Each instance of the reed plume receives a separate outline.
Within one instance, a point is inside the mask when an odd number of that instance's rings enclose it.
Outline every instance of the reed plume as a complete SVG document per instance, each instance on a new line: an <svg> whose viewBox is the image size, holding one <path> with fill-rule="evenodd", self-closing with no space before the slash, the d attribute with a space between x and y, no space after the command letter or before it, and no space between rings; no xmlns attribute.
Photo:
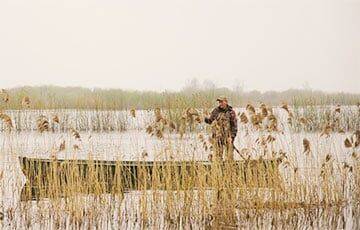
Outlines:
<svg viewBox="0 0 360 230"><path fill-rule="evenodd" d="M155 117L155 122L160 122L163 118L160 108L156 108L154 111Z"/></svg>
<svg viewBox="0 0 360 230"><path fill-rule="evenodd" d="M2 99L5 103L9 102L9 97L10 99L8 92L4 89L2 89L0 93L2 95Z"/></svg>
<svg viewBox="0 0 360 230"><path fill-rule="evenodd" d="M303 146L304 150L303 153L309 154L311 151L310 141L308 139L304 138L303 141Z"/></svg>
<svg viewBox="0 0 360 230"><path fill-rule="evenodd" d="M203 135L203 134L200 133L198 136L198 138L202 144L203 147L205 151L208 151L209 149L208 144Z"/></svg>
<svg viewBox="0 0 360 230"><path fill-rule="evenodd" d="M22 99L21 105L22 103L23 108L30 108L30 104L31 102L29 97L28 96L24 96Z"/></svg>
<svg viewBox="0 0 360 230"><path fill-rule="evenodd" d="M290 110L288 104L285 102L283 102L280 108L284 109L287 113L289 117L288 118L288 122L291 126L292 122L292 119L294 115L293 114Z"/></svg>
<svg viewBox="0 0 360 230"><path fill-rule="evenodd" d="M70 129L72 135L76 140L81 141L81 138L79 132L77 131L73 128Z"/></svg>
<svg viewBox="0 0 360 230"><path fill-rule="evenodd" d="M299 123L305 126L308 125L308 120L304 117L300 117L299 119Z"/></svg>
<svg viewBox="0 0 360 230"><path fill-rule="evenodd" d="M268 118L269 122L269 124L267 128L269 132L270 131L271 132L272 131L276 132L279 131L278 128L278 121L275 115L271 114L270 114Z"/></svg>
<svg viewBox="0 0 360 230"><path fill-rule="evenodd" d="M341 112L341 108L340 105L336 105L338 106L335 108L335 113L340 113Z"/></svg>
<svg viewBox="0 0 360 230"><path fill-rule="evenodd" d="M260 129L260 126L262 122L262 118L260 114L252 114L250 117L251 124L257 129Z"/></svg>
<svg viewBox="0 0 360 230"><path fill-rule="evenodd" d="M13 124L11 119L10 116L9 116L6 114L0 111L0 118L9 130L11 130L13 128Z"/></svg>
<svg viewBox="0 0 360 230"><path fill-rule="evenodd" d="M66 150L65 149L65 140L64 140L60 143L59 150L60 151Z"/></svg>
<svg viewBox="0 0 360 230"><path fill-rule="evenodd" d="M323 128L322 133L321 131L320 137L323 136L329 137L331 133L333 130L333 125L329 124L326 124Z"/></svg>
<svg viewBox="0 0 360 230"><path fill-rule="evenodd" d="M130 114L134 119L136 116L136 111L133 107L131 110L130 108Z"/></svg>
<svg viewBox="0 0 360 230"><path fill-rule="evenodd" d="M246 124L247 124L249 120L248 119L248 118L244 112L242 112L240 116L240 122Z"/></svg>
<svg viewBox="0 0 360 230"><path fill-rule="evenodd" d="M260 108L262 117L267 117L269 113L269 112L266 105L263 103L261 103Z"/></svg>
<svg viewBox="0 0 360 230"><path fill-rule="evenodd" d="M345 147L348 148L356 148L360 146L360 131L358 130L356 131L352 134L350 138L346 138L344 142Z"/></svg>
<svg viewBox="0 0 360 230"><path fill-rule="evenodd" d="M281 106L282 110L283 109L288 113L290 113L290 111L287 103L285 102L283 102Z"/></svg>
<svg viewBox="0 0 360 230"><path fill-rule="evenodd" d="M58 116L59 115L53 115L52 120L53 122L59 124L60 120Z"/></svg>
<svg viewBox="0 0 360 230"><path fill-rule="evenodd" d="M252 104L247 104L246 109L247 110L249 114L255 114L256 112L254 106L250 105Z"/></svg>
<svg viewBox="0 0 360 230"><path fill-rule="evenodd" d="M267 142L270 143L274 142L276 139L276 138L269 134L266 139Z"/></svg>
<svg viewBox="0 0 360 230"><path fill-rule="evenodd" d="M46 117L47 116L41 115L40 115L37 120L37 127L39 132L42 133L45 131L49 131L49 123Z"/></svg>
<svg viewBox="0 0 360 230"><path fill-rule="evenodd" d="M352 141L350 141L347 137L344 142L345 147L348 148L352 148L353 146Z"/></svg>
<svg viewBox="0 0 360 230"><path fill-rule="evenodd" d="M74 150L79 150L81 148L76 144L74 144L73 147Z"/></svg>
<svg viewBox="0 0 360 230"><path fill-rule="evenodd" d="M153 132L153 128L150 124L148 127L147 125L146 131L148 134L152 134Z"/></svg>
<svg viewBox="0 0 360 230"><path fill-rule="evenodd" d="M176 126L174 122L173 121L169 121L169 128L170 132L174 132L172 131L176 130Z"/></svg>

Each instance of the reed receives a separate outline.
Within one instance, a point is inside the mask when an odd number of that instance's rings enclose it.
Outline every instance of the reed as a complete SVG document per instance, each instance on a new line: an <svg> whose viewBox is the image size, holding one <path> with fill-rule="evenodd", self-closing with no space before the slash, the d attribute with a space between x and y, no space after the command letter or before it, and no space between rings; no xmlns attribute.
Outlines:
<svg viewBox="0 0 360 230"><path fill-rule="evenodd" d="M286 164L295 164L295 162L287 162L277 152L278 157L273 170L264 166L263 159L245 161L236 167L230 162L224 162L218 158L214 158L210 169L194 161L180 164L180 167L172 167L178 162L170 161L162 164L154 165L150 174L144 163L140 161L134 163L138 166L136 173L137 179L133 178L125 172L127 168L120 160L111 168L91 159L84 162L72 161L59 162L55 159L49 162L47 168L32 162L27 165L25 170L35 173L43 170L42 177L35 177L32 185L27 185L22 194L23 200L34 199L34 192L32 188L36 187L35 200L40 212L37 217L48 223L50 218L52 224L59 226L68 221L73 226L79 226L98 225L100 221L118 220L118 223L130 221L131 217L126 214L119 221L115 215L114 210L125 212L120 207L123 199L133 190L137 190L139 195L138 203L129 206L139 214L136 221L151 226L159 226L157 221L162 220L168 225L178 226L185 222L195 227L221 227L238 226L244 220L238 217L246 215L261 216L264 212L283 213L291 212L309 217L314 214L312 210L336 208L340 209L349 202L359 202L359 178L358 159L353 161L358 165L346 166L329 155L321 161L321 169L318 175L314 172L313 181L302 179L298 169L293 169L293 176L284 180L277 168L282 167ZM34 213L30 213L30 207L23 207L21 213L28 213L27 221L34 217ZM43 210L42 206L45 197L48 208ZM351 187L353 194L349 197L347 193ZM351 182L352 175L356 179Z"/></svg>
<svg viewBox="0 0 360 230"><path fill-rule="evenodd" d="M255 106L250 103L239 112L239 128L245 133L241 138L250 138L248 146L243 146L235 153L229 137L229 128L221 118L208 127L203 126L203 119L208 113L206 109L189 106L185 103L179 108L157 108L147 111L131 110L123 114L98 110L89 112L75 111L75 116L71 117L64 110L31 112L27 109L19 113L12 111L0 112L0 118L5 125L21 130L38 130L42 136L51 135L50 131L67 133L75 143L61 138L56 146L48 151L54 153L45 165L35 161L26 161L22 169L28 180L21 193L22 202L13 209L4 210L3 216L15 226L30 228L45 226L49 228L204 228L269 228L301 228L305 226L316 228L347 228L345 218L352 215L354 228L359 227L360 203L360 130L345 133L340 147L333 147L332 138L343 126L343 121L358 122L354 117L345 118L347 110L341 106L325 109L331 113L313 112L316 108L310 107L303 110L284 103L279 106L272 106L262 103ZM131 166L120 158L109 164L95 159L96 152L90 152L86 160L77 160L77 152L82 150L86 138L80 131L120 131L120 123L128 120L145 119L138 128L157 138L162 143L166 143L168 147L156 153L160 156L174 156L171 139L175 135L180 139L190 138L193 132L202 152L208 155L208 161L200 162L193 159L180 161L168 157L166 162L155 159L151 166L145 161L149 156L145 149L141 154L141 159L131 162ZM291 136L284 145L290 146L286 152L282 147L275 147L281 137L299 130L303 136L297 146ZM16 148L10 144L15 133L4 133L4 147L0 151L1 156L5 156L10 148L17 158ZM317 131L319 140L328 140L329 145L322 145L307 136L306 130ZM59 160L60 153L67 151L73 154L74 160ZM348 152L345 158L341 158L342 147ZM142 113L150 114L147 118L141 117ZM24 115L32 119L18 119ZM1 170L0 180L3 185L3 175ZM347 131L357 128L348 126ZM14 126L12 118L16 121Z"/></svg>
<svg viewBox="0 0 360 230"><path fill-rule="evenodd" d="M28 97L31 101L31 108L39 110L52 109L104 110L126 110L134 108L144 110L159 107L163 109L171 107L176 108L192 107L199 108L209 108L213 103L218 95L227 95L235 107L245 107L248 102L255 103L262 102L272 106L277 105L284 101L288 101L292 105L306 106L309 105L356 105L360 100L359 94L341 93L329 93L312 90L288 90L281 92L273 92L243 91L233 90L226 88L215 88L211 89L195 88L191 89L187 88L174 92L164 91L166 92L138 91L115 89L91 89L76 87L38 86L40 87L24 87L8 89L3 89L7 94L8 101L5 103L0 103L0 109L23 109L21 102L24 97ZM26 104L25 108L29 107Z"/></svg>

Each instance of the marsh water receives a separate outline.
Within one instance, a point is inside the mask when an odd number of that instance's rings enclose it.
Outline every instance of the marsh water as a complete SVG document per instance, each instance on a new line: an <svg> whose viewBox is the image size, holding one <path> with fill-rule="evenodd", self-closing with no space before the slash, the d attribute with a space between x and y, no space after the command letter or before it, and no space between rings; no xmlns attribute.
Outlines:
<svg viewBox="0 0 360 230"><path fill-rule="evenodd" d="M205 150L198 137L201 132L208 139L208 132L204 126L199 126L195 132L188 132L181 138L175 133L167 133L162 140L146 133L144 129L152 120L150 115L140 115L136 118L127 118L126 125L122 123L125 112L118 112L111 126L116 128L111 128L107 131L94 131L90 129L79 132L81 139L75 139L71 133L64 128L57 127L51 132L40 133L35 130L35 120L31 119L33 113L42 113L35 111L25 114L18 114L18 131L6 132L0 132L1 158L0 168L2 173L0 206L3 217L1 223L2 229L21 229L25 228L38 229L60 228L71 229L104 229L165 228L169 229L210 228L212 224L212 217L197 208L196 197L191 205L194 216L184 214L182 210L184 204L181 200L182 194L172 194L162 191L134 191L126 193L123 200L105 194L100 198L82 194L80 199L87 205L87 209L99 210L95 216L90 216L77 226L72 225L71 215L66 212L60 213L61 221L54 221L60 217L53 213L53 204L47 200L39 201L20 201L20 192L25 182L25 177L21 173L18 157L23 156L46 158L55 157L59 159L85 159L150 161L159 160L208 160L209 150ZM277 229L281 228L308 229L360 229L360 214L359 203L352 201L350 187L345 193L350 202L339 205L323 207L300 206L287 209L274 210L265 208L253 210L240 207L236 209L236 223L232 224L226 221L219 225L223 227L238 229ZM289 129L284 123L282 132L270 134L277 140L267 146L269 152L283 151L287 153L290 161L296 164L300 178L310 184L319 184L322 162L329 153L338 162L352 163L352 150L345 148L343 144L344 139L349 136L352 132L334 133L328 137L321 136L319 132L296 132ZM265 132L255 131L239 123L239 132L234 145L239 149L246 149L247 154L256 159L263 151L263 147L255 144L262 135L269 135ZM308 155L304 154L302 142L304 138L310 139L313 151ZM177 206L172 207L170 214L165 202L170 195L178 198ZM149 200L146 208L153 212L151 217L146 219L141 218L144 207L141 207L144 199ZM87 126L92 127L92 118L86 121L68 124L76 127L80 130ZM293 172L285 167L281 167L280 171L285 184L288 177L292 177ZM66 147L59 152L59 145L64 142ZM102 129L106 129L106 122L97 125ZM261 155L265 158L272 158L271 154ZM158 197L158 202L154 204L154 196ZM239 155L235 154L235 159L241 159ZM59 206L64 205L65 201L60 201ZM192 196L197 197L196 189ZM124 125L125 130L120 131ZM211 189L207 193L212 194ZM147 114L145 110L141 113Z"/></svg>

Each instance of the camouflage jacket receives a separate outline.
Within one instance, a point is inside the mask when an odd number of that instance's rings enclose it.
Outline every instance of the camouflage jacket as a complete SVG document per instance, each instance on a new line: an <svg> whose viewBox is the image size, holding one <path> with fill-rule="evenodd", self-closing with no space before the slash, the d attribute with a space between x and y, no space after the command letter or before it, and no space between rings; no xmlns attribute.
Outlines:
<svg viewBox="0 0 360 230"><path fill-rule="evenodd" d="M213 121L221 119L224 116L229 123L229 124L231 132L231 137L234 138L236 137L237 133L237 120L236 113L231 106L227 106L227 108L223 109L219 107L217 107L212 111L210 116L209 118L205 118L205 122L209 124L211 124Z"/></svg>

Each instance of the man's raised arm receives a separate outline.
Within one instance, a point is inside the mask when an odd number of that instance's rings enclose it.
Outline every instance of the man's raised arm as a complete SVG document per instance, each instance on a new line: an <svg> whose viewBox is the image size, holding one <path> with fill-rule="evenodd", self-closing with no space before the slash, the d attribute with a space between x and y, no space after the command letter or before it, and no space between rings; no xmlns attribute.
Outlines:
<svg viewBox="0 0 360 230"><path fill-rule="evenodd" d="M218 114L219 113L217 108L216 108L211 112L210 117L205 117L205 123L210 124L217 118Z"/></svg>

